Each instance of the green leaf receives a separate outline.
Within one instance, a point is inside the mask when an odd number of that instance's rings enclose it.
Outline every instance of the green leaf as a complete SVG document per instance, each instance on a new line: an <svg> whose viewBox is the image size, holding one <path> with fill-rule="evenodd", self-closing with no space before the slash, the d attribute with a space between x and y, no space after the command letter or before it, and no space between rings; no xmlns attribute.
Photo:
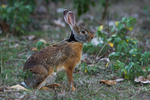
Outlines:
<svg viewBox="0 0 150 100"><path fill-rule="evenodd" d="M115 24L111 30L111 32L114 32L115 28Z"/></svg>
<svg viewBox="0 0 150 100"><path fill-rule="evenodd" d="M40 41L38 41L36 46L38 50L40 50L44 44L44 42Z"/></svg>
<svg viewBox="0 0 150 100"><path fill-rule="evenodd" d="M150 72L150 67L146 67L145 70L148 72Z"/></svg>
<svg viewBox="0 0 150 100"><path fill-rule="evenodd" d="M119 30L121 30L123 28L123 24L122 23L118 23L117 28Z"/></svg>
<svg viewBox="0 0 150 100"><path fill-rule="evenodd" d="M119 61L118 59L115 63L115 69L120 70L124 68L125 64L124 63Z"/></svg>
<svg viewBox="0 0 150 100"><path fill-rule="evenodd" d="M126 17L123 17L121 22L124 22L128 19Z"/></svg>
<svg viewBox="0 0 150 100"><path fill-rule="evenodd" d="M129 66L124 67L126 68L129 73L131 69L135 64L132 62L131 62L127 65Z"/></svg>
<svg viewBox="0 0 150 100"><path fill-rule="evenodd" d="M108 37L107 42L110 42L112 39L113 38L109 38Z"/></svg>
<svg viewBox="0 0 150 100"><path fill-rule="evenodd" d="M115 52L109 55L109 59L112 60L118 59L119 55L120 57L120 52Z"/></svg>

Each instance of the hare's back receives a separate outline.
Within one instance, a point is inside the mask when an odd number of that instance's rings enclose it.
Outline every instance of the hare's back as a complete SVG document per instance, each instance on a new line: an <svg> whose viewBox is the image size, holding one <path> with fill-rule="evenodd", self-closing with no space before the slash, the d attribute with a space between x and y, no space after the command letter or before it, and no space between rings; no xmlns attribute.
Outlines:
<svg viewBox="0 0 150 100"><path fill-rule="evenodd" d="M54 67L52 66L57 66L62 63L69 57L71 53L71 49L70 46L65 43L64 43L60 45L57 45L59 44L49 46L37 52L30 57L29 57L24 66L24 70L27 69L31 68L33 65L41 65L45 67L49 66L50 68L50 66Z"/></svg>

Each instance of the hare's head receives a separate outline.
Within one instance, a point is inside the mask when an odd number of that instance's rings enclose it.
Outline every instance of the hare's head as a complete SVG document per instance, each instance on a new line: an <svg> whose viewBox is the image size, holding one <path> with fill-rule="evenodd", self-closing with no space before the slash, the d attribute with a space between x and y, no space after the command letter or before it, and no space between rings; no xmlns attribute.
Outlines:
<svg viewBox="0 0 150 100"><path fill-rule="evenodd" d="M63 12L64 18L67 24L69 24L70 27L75 39L80 42L83 43L85 43L90 42L93 37L93 35L87 30L81 27L78 27L76 24L75 16L74 15L72 11L64 10Z"/></svg>

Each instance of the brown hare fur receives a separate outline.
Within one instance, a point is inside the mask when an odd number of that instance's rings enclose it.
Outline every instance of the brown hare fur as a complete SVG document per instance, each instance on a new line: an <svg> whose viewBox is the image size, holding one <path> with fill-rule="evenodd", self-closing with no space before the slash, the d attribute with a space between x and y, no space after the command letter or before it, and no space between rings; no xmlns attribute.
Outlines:
<svg viewBox="0 0 150 100"><path fill-rule="evenodd" d="M71 34L70 38L56 44L52 45L49 46L37 52L30 57L26 62L23 69L25 71L33 73L24 79L25 84L29 87L33 88L37 88L46 78L54 73L59 71L60 69L64 69L66 73L68 80L69 84L74 92L75 88L73 85L73 72L74 68L80 61L82 53L83 43L85 43L90 42L93 37L93 35L88 31L76 25L75 17L73 13L73 12L66 10L63 11L64 18L67 24L70 26L71 30Z"/></svg>

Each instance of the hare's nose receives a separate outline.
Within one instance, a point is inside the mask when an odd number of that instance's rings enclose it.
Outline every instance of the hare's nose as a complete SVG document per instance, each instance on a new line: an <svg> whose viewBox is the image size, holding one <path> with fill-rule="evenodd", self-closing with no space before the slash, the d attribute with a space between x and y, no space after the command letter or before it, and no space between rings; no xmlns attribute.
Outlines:
<svg viewBox="0 0 150 100"><path fill-rule="evenodd" d="M90 38L93 39L93 36Z"/></svg>

